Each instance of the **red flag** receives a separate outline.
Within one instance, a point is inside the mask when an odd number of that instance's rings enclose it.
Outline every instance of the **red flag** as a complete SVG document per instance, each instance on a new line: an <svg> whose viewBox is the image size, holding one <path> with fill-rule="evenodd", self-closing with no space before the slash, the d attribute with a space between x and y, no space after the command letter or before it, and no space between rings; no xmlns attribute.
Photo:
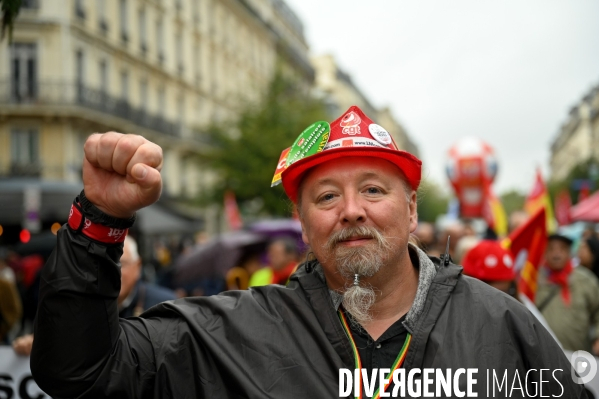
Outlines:
<svg viewBox="0 0 599 399"><path fill-rule="evenodd" d="M242 228L243 224L241 216L234 193L231 191L226 191L224 199L224 205L225 215L229 226L231 230L238 230Z"/></svg>
<svg viewBox="0 0 599 399"><path fill-rule="evenodd" d="M563 190L558 193L556 198L555 209L555 215L559 225L561 226L570 224L570 218L569 214L571 206L571 199L568 190Z"/></svg>
<svg viewBox="0 0 599 399"><path fill-rule="evenodd" d="M516 261L515 262L516 271L519 275L518 284L519 291L534 302L537 286L537 276L539 267L543 257L547 241L546 216L545 208L543 206L525 223L511 233L508 237L501 242L503 247L510 250Z"/></svg>
<svg viewBox="0 0 599 399"><path fill-rule="evenodd" d="M541 174L540 169L537 169L535 183L525 202L524 208L529 215L534 215L541 208L545 208L546 220L546 230L550 232L555 232L557 227L553 215L553 209L547 188Z"/></svg>

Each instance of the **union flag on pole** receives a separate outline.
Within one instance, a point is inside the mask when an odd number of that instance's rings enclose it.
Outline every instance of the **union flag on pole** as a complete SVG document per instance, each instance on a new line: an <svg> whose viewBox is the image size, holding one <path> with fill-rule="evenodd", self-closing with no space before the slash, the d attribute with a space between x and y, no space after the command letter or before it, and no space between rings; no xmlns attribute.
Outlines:
<svg viewBox="0 0 599 399"><path fill-rule="evenodd" d="M529 215L535 215L539 209L544 208L546 216L546 230L551 233L555 232L557 228L553 213L553 210L550 197L544 181L542 177L540 169L537 168L535 182L533 187L526 199L524 207L526 211Z"/></svg>
<svg viewBox="0 0 599 399"><path fill-rule="evenodd" d="M224 198L224 209L226 218L230 229L233 230L239 230L242 228L243 224L241 216L236 200L234 193L231 191L226 191Z"/></svg>
<svg viewBox="0 0 599 399"><path fill-rule="evenodd" d="M545 208L541 207L528 221L515 230L506 238L502 242L502 246L510 251L514 257L515 261L515 267L518 274L518 288L519 292L525 295L534 303L537 285L538 270L542 261L547 241L546 216Z"/></svg>

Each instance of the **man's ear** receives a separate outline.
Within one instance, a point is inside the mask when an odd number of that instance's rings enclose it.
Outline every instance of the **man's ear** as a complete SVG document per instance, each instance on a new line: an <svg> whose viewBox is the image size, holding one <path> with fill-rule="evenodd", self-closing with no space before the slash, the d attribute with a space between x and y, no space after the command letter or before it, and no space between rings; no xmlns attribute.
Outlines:
<svg viewBox="0 0 599 399"><path fill-rule="evenodd" d="M412 191L410 197L409 208L410 228L410 232L413 233L416 229L418 224L417 203L417 195L416 191Z"/></svg>
<svg viewBox="0 0 599 399"><path fill-rule="evenodd" d="M303 242L307 245L310 245L309 241L304 224L303 220L304 219L300 218L302 233L302 238Z"/></svg>

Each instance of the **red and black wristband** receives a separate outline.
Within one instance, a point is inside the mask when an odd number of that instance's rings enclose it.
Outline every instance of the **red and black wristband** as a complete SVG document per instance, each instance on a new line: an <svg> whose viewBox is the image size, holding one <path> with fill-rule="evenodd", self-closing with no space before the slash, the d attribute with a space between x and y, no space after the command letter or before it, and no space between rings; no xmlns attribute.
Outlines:
<svg viewBox="0 0 599 399"><path fill-rule="evenodd" d="M128 228L132 226L135 220L135 216L129 219L118 219L105 214L92 204L86 199L83 190L79 197L75 199L71 207L68 220L68 225L72 230L89 238L95 241L106 244L118 244L124 241L128 231Z"/></svg>

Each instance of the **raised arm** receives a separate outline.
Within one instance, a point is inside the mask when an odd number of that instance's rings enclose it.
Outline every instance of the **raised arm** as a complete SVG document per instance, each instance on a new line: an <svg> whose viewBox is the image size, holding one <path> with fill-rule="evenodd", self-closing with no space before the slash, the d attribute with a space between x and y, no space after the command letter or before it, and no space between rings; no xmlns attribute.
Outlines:
<svg viewBox="0 0 599 399"><path fill-rule="evenodd" d="M143 320L119 321L117 309L117 299L120 288L119 260L122 253L122 242L127 229L132 223L135 211L154 202L159 198L162 185L159 171L162 165L162 149L140 136L107 133L93 135L85 142L83 168L84 195L78 198L71 209L69 223L60 229L56 248L42 272L39 307L35 325L35 337L31 359L31 369L36 381L45 392L56 397L79 397L87 394L126 397L142 396L145 389L150 385L155 366L152 346Z"/></svg>

